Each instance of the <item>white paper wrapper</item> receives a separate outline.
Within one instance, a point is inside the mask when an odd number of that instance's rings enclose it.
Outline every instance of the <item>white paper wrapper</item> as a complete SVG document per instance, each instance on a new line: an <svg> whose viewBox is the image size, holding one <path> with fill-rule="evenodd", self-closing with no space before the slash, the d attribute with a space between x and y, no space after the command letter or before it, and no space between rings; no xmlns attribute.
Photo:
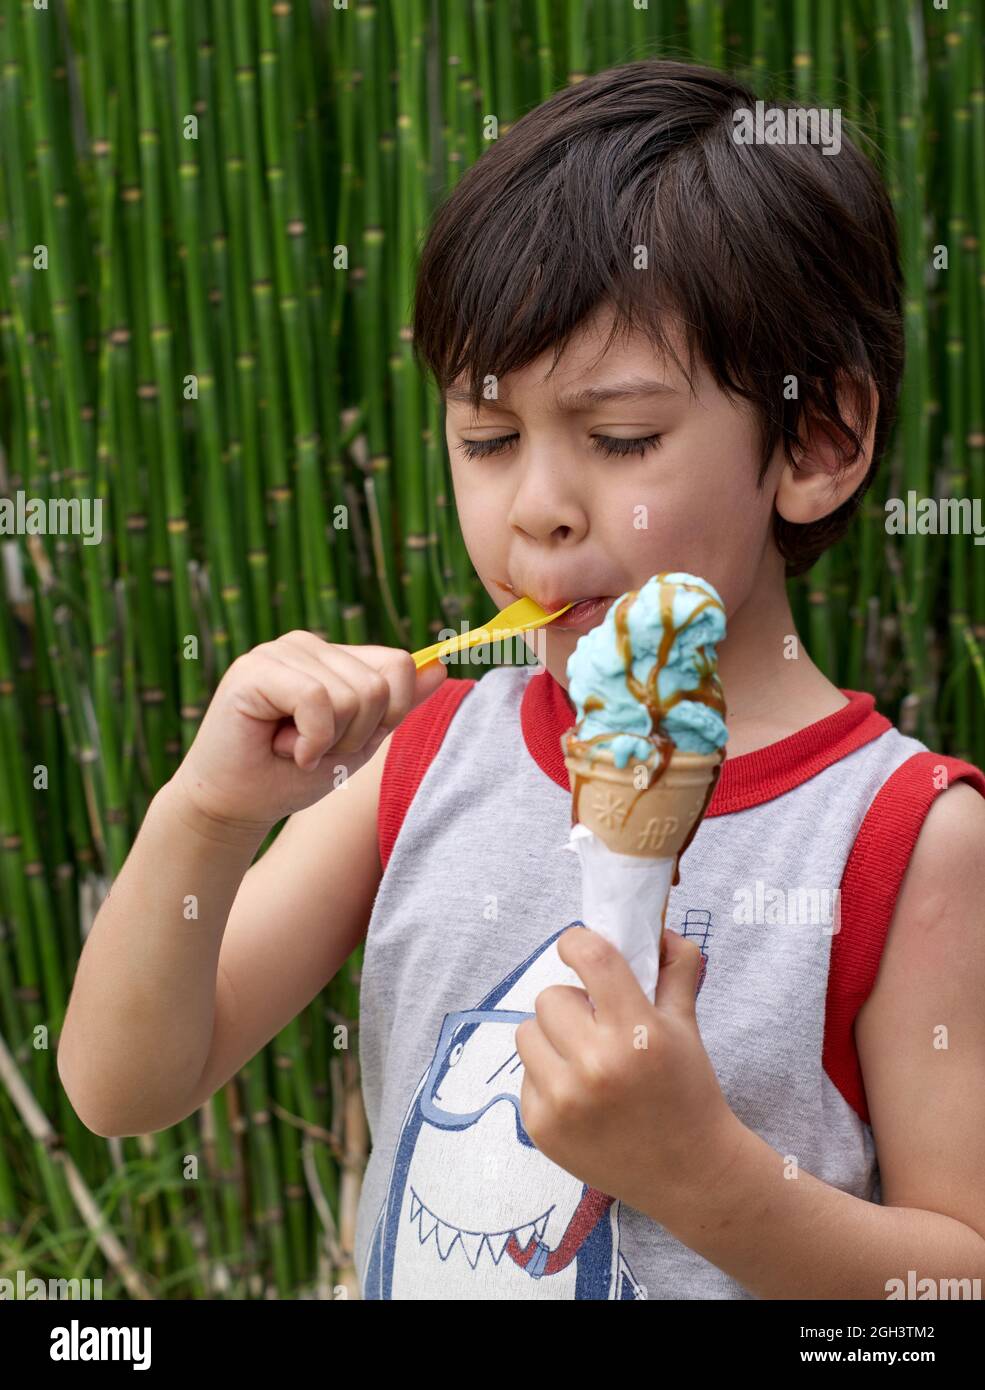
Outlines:
<svg viewBox="0 0 985 1390"><path fill-rule="evenodd" d="M567 848L579 856L582 873L582 921L617 947L627 960L646 997L652 1002L659 973L659 945L662 915L672 883L675 858L652 859L613 852L585 825L576 822L571 828Z"/></svg>

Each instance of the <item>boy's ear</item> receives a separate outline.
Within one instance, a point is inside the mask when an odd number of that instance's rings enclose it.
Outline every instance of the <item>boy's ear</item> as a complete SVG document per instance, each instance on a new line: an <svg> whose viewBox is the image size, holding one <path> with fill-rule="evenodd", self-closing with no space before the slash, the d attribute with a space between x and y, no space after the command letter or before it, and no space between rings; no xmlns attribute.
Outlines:
<svg viewBox="0 0 985 1390"><path fill-rule="evenodd" d="M774 503L777 511L784 520L798 524L810 523L830 514L856 491L866 475L871 463L878 407L878 393L874 382L867 378L870 395L870 416L858 457L852 461L850 442L831 426L812 417L802 421L799 442L794 452L797 463L796 469L784 458ZM841 415L858 431L860 426L859 386L839 373L838 404Z"/></svg>

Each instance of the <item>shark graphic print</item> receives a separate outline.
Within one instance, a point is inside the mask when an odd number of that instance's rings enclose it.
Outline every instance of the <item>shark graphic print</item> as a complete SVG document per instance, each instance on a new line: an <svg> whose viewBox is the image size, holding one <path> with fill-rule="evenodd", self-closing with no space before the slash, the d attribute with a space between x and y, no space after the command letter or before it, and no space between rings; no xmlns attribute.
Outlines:
<svg viewBox="0 0 985 1390"><path fill-rule="evenodd" d="M583 985L557 954L556 942L566 927L557 932L474 1006L445 1015L430 1063L409 1104L396 1145L386 1193L372 1233L363 1285L365 1299L645 1299L648 1293L631 1268L621 1242L621 1202L586 1185L540 1153L524 1129L519 1103L524 1070L513 1037L518 1023L533 1014L538 992L555 983ZM704 954L708 914L688 912L683 931L698 938Z"/></svg>

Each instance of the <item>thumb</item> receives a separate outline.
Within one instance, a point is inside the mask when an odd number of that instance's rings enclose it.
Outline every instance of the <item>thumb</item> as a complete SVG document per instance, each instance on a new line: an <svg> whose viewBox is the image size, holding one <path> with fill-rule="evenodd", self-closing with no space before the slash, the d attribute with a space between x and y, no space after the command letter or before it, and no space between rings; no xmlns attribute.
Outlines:
<svg viewBox="0 0 985 1390"><path fill-rule="evenodd" d="M418 706L436 690L448 676L448 667L439 660L434 660L416 672L416 681L413 699L408 712ZM292 718L287 715L281 722L271 742L272 751L279 757L287 759L293 758L295 746L300 735ZM381 725L367 745L366 753L374 752L384 737L393 730Z"/></svg>
<svg viewBox="0 0 985 1390"><path fill-rule="evenodd" d="M686 939L672 929L666 928L663 934L663 945L654 1000L655 1007L694 1016L699 976L703 960L702 954L696 942Z"/></svg>
<svg viewBox="0 0 985 1390"><path fill-rule="evenodd" d="M293 758L294 750L300 734L292 719L288 716L278 727L271 742L271 749L277 756L287 759Z"/></svg>
<svg viewBox="0 0 985 1390"><path fill-rule="evenodd" d="M448 677L448 667L444 662L436 659L424 666L417 672L414 699L412 708L415 708L433 693Z"/></svg>

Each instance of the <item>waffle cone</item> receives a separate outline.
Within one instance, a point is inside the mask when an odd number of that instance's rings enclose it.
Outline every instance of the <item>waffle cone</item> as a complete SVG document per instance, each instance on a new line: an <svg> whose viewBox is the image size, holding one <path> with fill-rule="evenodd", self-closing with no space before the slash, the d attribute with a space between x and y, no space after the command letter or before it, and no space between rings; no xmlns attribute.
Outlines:
<svg viewBox="0 0 985 1390"><path fill-rule="evenodd" d="M705 811L721 766L722 751L707 755L675 751L661 777L649 764L629 762L623 769L616 766L610 749L596 748L591 759L569 754L567 733L560 739L572 790L572 823L581 822L616 853L654 859L674 859L682 850ZM638 782L633 780L636 767L649 769L649 786L641 771Z"/></svg>

